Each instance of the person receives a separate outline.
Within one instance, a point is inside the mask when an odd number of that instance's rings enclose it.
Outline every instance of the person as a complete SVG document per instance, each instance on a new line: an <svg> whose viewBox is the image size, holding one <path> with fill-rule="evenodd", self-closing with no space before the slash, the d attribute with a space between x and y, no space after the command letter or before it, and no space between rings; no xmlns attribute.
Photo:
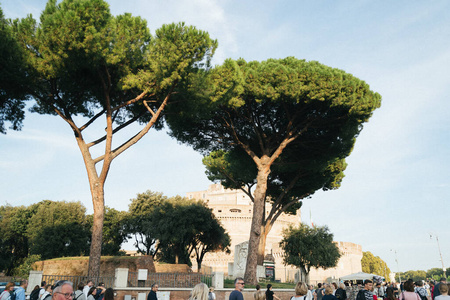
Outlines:
<svg viewBox="0 0 450 300"><path fill-rule="evenodd" d="M39 293L39 299L43 299L42 296L45 292L46 290L45 288L47 284L46 281L41 281L41 285Z"/></svg>
<svg viewBox="0 0 450 300"><path fill-rule="evenodd" d="M114 290L111 288L107 288L104 293L104 298L102 299L107 300L114 300Z"/></svg>
<svg viewBox="0 0 450 300"><path fill-rule="evenodd" d="M102 281L97 287L96 295L95 299L98 300L102 300L104 295L105 289L106 291L105 285Z"/></svg>
<svg viewBox="0 0 450 300"><path fill-rule="evenodd" d="M147 300L157 300L157 292L159 287L158 284L154 283L151 286L151 290L148 295Z"/></svg>
<svg viewBox="0 0 450 300"><path fill-rule="evenodd" d="M72 282L63 280L61 280L56 283L53 288L52 300L73 300L73 286Z"/></svg>
<svg viewBox="0 0 450 300"><path fill-rule="evenodd" d="M443 283L439 285L439 289L440 295L435 298L437 300L450 300L450 296L448 294L449 288L448 284Z"/></svg>
<svg viewBox="0 0 450 300"><path fill-rule="evenodd" d="M210 287L209 290L208 296L208 300L215 300L216 298L216 296L214 292L214 287Z"/></svg>
<svg viewBox="0 0 450 300"><path fill-rule="evenodd" d="M93 286L89 289L88 294L87 300L95 300L95 299L97 292L97 288Z"/></svg>
<svg viewBox="0 0 450 300"><path fill-rule="evenodd" d="M243 278L239 277L237 277L234 282L235 286L235 289L230 293L229 300L244 300L242 292L244 288L245 283Z"/></svg>
<svg viewBox="0 0 450 300"><path fill-rule="evenodd" d="M395 300L397 299L394 294L394 290L393 287L388 287L386 290L385 296L384 300Z"/></svg>
<svg viewBox="0 0 450 300"><path fill-rule="evenodd" d="M323 289L322 287L322 283L318 283L318 289L316 291L316 297L314 297L318 300L322 300L322 298L324 295Z"/></svg>
<svg viewBox="0 0 450 300"><path fill-rule="evenodd" d="M26 300L26 298L25 291L28 285L28 280L22 280L21 279L19 288L15 291L16 296L16 300Z"/></svg>
<svg viewBox="0 0 450 300"><path fill-rule="evenodd" d="M73 300L87 300L83 291L84 287L84 286L83 282L80 282L77 287L77 290L75 291L74 298Z"/></svg>
<svg viewBox="0 0 450 300"><path fill-rule="evenodd" d="M90 288L94 286L94 284L92 280L88 280L86 284L83 289L83 293L85 294L86 299L87 299Z"/></svg>
<svg viewBox="0 0 450 300"><path fill-rule="evenodd" d="M295 287L295 296L292 297L291 300L306 300L308 292L310 292L308 289L307 285L303 282L297 282L296 286Z"/></svg>
<svg viewBox="0 0 450 300"><path fill-rule="evenodd" d="M189 300L208 300L209 290L208 291L208 286L204 283L198 283L193 289L190 295Z"/></svg>
<svg viewBox="0 0 450 300"><path fill-rule="evenodd" d="M332 286L333 290L332 294L335 295L335 293L338 288L337 283L336 282L332 282Z"/></svg>
<svg viewBox="0 0 450 300"><path fill-rule="evenodd" d="M325 294L322 298L322 300L337 300L336 296L333 295L333 286L329 284L328 283L325 287Z"/></svg>
<svg viewBox="0 0 450 300"><path fill-rule="evenodd" d="M375 292L376 296L380 299L383 299L384 297L384 289L382 285L380 284L382 283L377 283Z"/></svg>
<svg viewBox="0 0 450 300"><path fill-rule="evenodd" d="M255 294L255 300L264 300L266 299L266 295L264 291L260 290L258 290Z"/></svg>
<svg viewBox="0 0 450 300"><path fill-rule="evenodd" d="M278 300L280 300L280 298L276 296L272 290L272 284L267 284L267 289L265 293L266 295L266 300L274 300L274 298Z"/></svg>
<svg viewBox="0 0 450 300"><path fill-rule="evenodd" d="M419 280L420 281L416 281L415 284L416 286L415 291L419 296L421 299L422 300L430 300L430 297L429 297L427 292L425 288L424 289L424 285L423 281Z"/></svg>
<svg viewBox="0 0 450 300"><path fill-rule="evenodd" d="M347 295L345 289L345 285L344 283L340 283L339 287L335 292L335 297L339 300L345 300L347 299Z"/></svg>
<svg viewBox="0 0 450 300"><path fill-rule="evenodd" d="M403 284L404 291L400 293L399 300L420 300L420 298L414 291L414 284L413 280L410 279L406 281Z"/></svg>
<svg viewBox="0 0 450 300"><path fill-rule="evenodd" d="M307 289L308 289L306 296L306 300L313 300L313 286L311 285L307 285Z"/></svg>
<svg viewBox="0 0 450 300"><path fill-rule="evenodd" d="M52 285L48 284L45 287L45 291L41 297L41 300L50 300L52 297Z"/></svg>
<svg viewBox="0 0 450 300"><path fill-rule="evenodd" d="M446 284L446 279L447 278L443 277L439 280L441 281L434 286L433 295L433 300L438 296L441 295L439 288L440 285L442 284Z"/></svg>
<svg viewBox="0 0 450 300"><path fill-rule="evenodd" d="M371 280L367 279L365 280L364 281L364 288L359 291L356 297L356 300L374 300L372 291L373 287L373 283Z"/></svg>
<svg viewBox="0 0 450 300"><path fill-rule="evenodd" d="M254 296L254 299L256 299L257 295L260 290L261 287L258 283L255 287L256 290L253 296Z"/></svg>
<svg viewBox="0 0 450 300"><path fill-rule="evenodd" d="M15 284L14 282L8 282L4 290L1 294L0 296L0 300L8 300L8 298L10 298L12 292L14 292L14 288Z"/></svg>
<svg viewBox="0 0 450 300"><path fill-rule="evenodd" d="M30 294L30 300L38 300L39 297L40 287L39 285L36 285L33 289L31 293Z"/></svg>

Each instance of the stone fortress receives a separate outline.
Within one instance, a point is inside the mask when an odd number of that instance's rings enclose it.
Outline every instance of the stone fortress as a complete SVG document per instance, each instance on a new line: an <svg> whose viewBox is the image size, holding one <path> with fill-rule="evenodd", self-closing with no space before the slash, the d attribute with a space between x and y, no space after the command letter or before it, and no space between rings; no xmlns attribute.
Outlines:
<svg viewBox="0 0 450 300"><path fill-rule="evenodd" d="M214 214L220 221L230 236L231 240L231 254L219 253L207 253L203 261L202 266L212 267L212 271L225 273L225 275L236 276L239 270L242 270L243 259L235 256L235 250L237 245L239 250L248 241L249 237L252 215L253 204L249 197L241 190L237 190L225 189L221 184L212 184L206 191L189 192L185 195L190 199L199 199L205 201L212 210ZM265 250L266 257L271 255L275 265L275 279L283 282L301 280L305 278L296 267L283 265L283 252L278 243L282 240L282 230L291 224L298 225L301 221L300 209L296 215L290 215L282 214L277 220L268 235ZM348 242L336 242L342 254L337 266L334 268L325 270L321 269L312 269L310 273L310 283L323 282L327 280L337 280L339 277L362 271L361 267L362 249L360 245ZM267 213L270 209L270 204L266 204ZM194 260L192 266L196 269L196 264Z"/></svg>

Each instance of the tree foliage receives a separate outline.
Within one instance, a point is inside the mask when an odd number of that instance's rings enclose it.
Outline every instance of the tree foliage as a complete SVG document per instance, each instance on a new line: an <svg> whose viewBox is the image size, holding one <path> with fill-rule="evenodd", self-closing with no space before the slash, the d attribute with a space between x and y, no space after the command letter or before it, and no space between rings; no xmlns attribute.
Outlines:
<svg viewBox="0 0 450 300"><path fill-rule="evenodd" d="M262 62L229 59L206 74L207 82L200 91L191 93L191 98L196 100L195 104L188 101L169 109L174 112L167 119L172 135L180 141L192 145L195 149L212 155L211 159L224 159L213 163L208 175L216 180L236 186L256 184L253 197L254 206L245 279L249 282L256 283L256 251L259 246L264 220L266 195L271 197L274 209L270 214L275 216L282 211L293 210L302 198L309 196L317 189L333 189L339 186L346 166L345 159L350 153L364 122L368 120L374 109L380 106L381 98L379 94L372 92L365 82L343 71L325 66L317 62L310 62L290 57L283 59L272 59ZM246 170L241 178L235 170ZM243 152L247 159L240 157ZM177 110L184 113L176 115ZM254 166L248 167L251 161Z"/></svg>
<svg viewBox="0 0 450 300"><path fill-rule="evenodd" d="M376 256L374 256L371 252L367 251L368 252L363 252L363 256L361 260L362 271L368 273L380 275L386 279L388 279L391 272L391 271L387 265L380 257Z"/></svg>
<svg viewBox="0 0 450 300"><path fill-rule="evenodd" d="M157 251L157 239L155 231L157 229L154 227L152 213L155 208L168 199L161 193L153 192L148 190L144 193L138 194L136 198L131 200L128 216L125 225L125 230L128 235L134 236L134 245L139 253L146 255L150 255L154 257Z"/></svg>
<svg viewBox="0 0 450 300"><path fill-rule="evenodd" d="M24 116L24 101L28 99L26 92L26 88L28 81L27 75L24 71L24 67L23 52L16 40L10 26L10 22L4 18L3 12L0 8L0 91L0 133L6 133L5 122L11 123L10 128L14 130L20 130Z"/></svg>
<svg viewBox="0 0 450 300"><path fill-rule="evenodd" d="M333 241L333 234L329 232L328 227L315 227L313 228L301 223L299 227L290 227L284 231L282 240L280 244L284 251L285 255L283 259L284 263L298 267L306 274L307 281L309 282L309 273L312 268L319 268L328 269L336 266L341 256L339 249Z"/></svg>
<svg viewBox="0 0 450 300"><path fill-rule="evenodd" d="M184 23L164 25L151 36L145 20L128 14L112 16L107 3L102 0L49 0L38 22L30 16L21 20L16 20L9 26L24 55L25 63L24 74L28 75L28 84L24 92L35 100L32 111L42 114L57 115L65 121L73 132L87 171L94 210L89 269L89 274L94 277L99 275L103 224L105 212L104 187L112 160L141 139L152 127L161 128L163 123L160 119L173 94L183 94L187 87L192 85L200 69L208 67L211 57L218 43L210 38L208 34ZM130 137L123 140L112 138L115 134L135 122L145 125ZM85 131L92 128L92 124L103 119L105 124L96 127L101 129L93 140L86 139ZM95 158L93 149L102 143L104 152ZM17 101L22 99L11 92L9 97Z"/></svg>

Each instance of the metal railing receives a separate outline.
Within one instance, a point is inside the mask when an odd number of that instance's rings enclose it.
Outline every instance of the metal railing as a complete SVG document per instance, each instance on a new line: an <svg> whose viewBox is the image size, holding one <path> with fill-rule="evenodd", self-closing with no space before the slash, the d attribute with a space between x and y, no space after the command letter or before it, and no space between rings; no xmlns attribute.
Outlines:
<svg viewBox="0 0 450 300"><path fill-rule="evenodd" d="M106 288L107 287L113 287L114 285L114 281L115 277L113 276L102 276L94 278L86 276L76 276L56 275L43 275L42 278L43 281L46 281L47 284L52 284L52 285L56 282L60 280L65 280L70 281L73 283L74 289L75 290L80 282L86 284L88 280L92 280L93 281L95 285L97 285L102 282L105 283Z"/></svg>
<svg viewBox="0 0 450 300"><path fill-rule="evenodd" d="M212 275L208 274L194 273L148 273L147 280L138 280L138 272L128 272L128 287L150 287L154 283L158 284L161 289L161 287L170 288L192 288L197 284L202 282L211 287L212 281Z"/></svg>

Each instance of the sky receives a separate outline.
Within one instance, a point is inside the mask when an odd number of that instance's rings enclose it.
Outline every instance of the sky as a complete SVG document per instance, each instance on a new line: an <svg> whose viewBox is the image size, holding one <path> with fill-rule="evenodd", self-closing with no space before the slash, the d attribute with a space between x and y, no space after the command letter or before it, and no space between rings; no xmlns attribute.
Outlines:
<svg viewBox="0 0 450 300"><path fill-rule="evenodd" d="M112 14L116 15L128 12L146 19L152 33L164 23L183 22L209 32L220 44L212 63L219 65L227 58L263 61L270 58L295 57L341 69L365 81L382 96L382 107L377 109L358 137L353 152L347 159L348 165L342 185L338 190L317 193L305 201L302 210L303 222L329 227L336 240L356 243L386 261L392 271L423 270L442 266L438 249L437 236L445 267L450 266L450 204L448 199L450 159L450 22L450 1L330 1L280 1L148 0L108 1ZM93 211L88 182L81 156L70 128L58 117L27 113L22 131L9 131L0 137L0 205L27 206L45 199L57 201L82 201L89 213ZM121 210L127 210L130 199L147 190L162 192L168 196L183 195L191 191L206 190L210 182L206 177L200 154L171 138L163 131L151 130L142 140L113 161L105 187L106 205ZM41 0L0 0L6 18L21 18L31 13L37 19L47 3ZM123 138L138 131L139 127L135 126L123 134ZM98 136L92 131L90 138Z"/></svg>

